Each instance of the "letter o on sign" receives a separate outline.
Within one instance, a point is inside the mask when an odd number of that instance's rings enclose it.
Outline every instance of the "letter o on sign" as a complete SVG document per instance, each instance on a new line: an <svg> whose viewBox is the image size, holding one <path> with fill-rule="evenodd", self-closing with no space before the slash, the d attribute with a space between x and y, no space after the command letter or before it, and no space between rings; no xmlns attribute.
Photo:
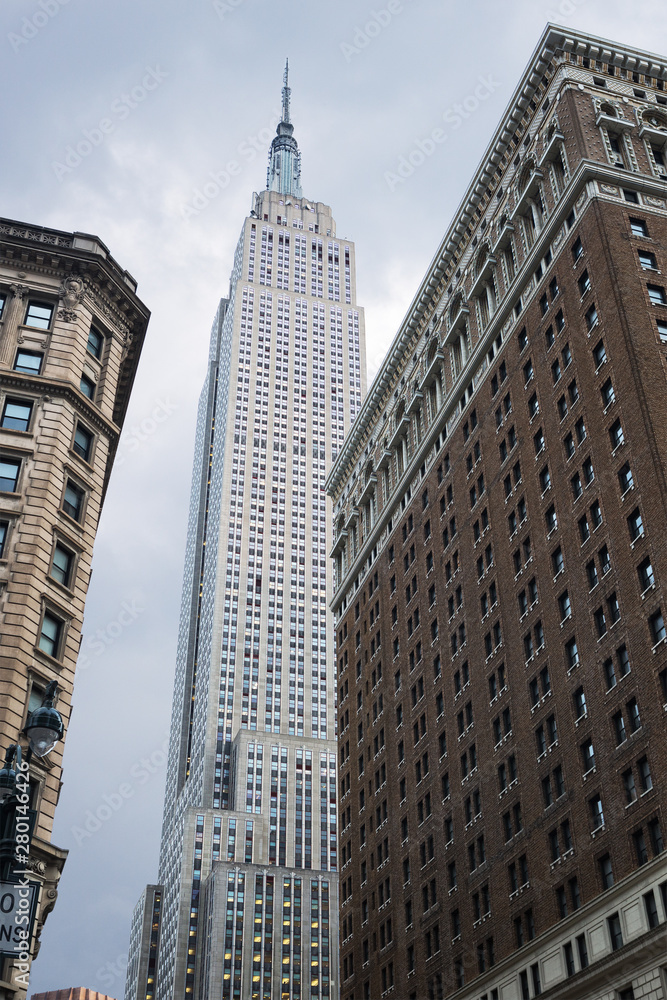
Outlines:
<svg viewBox="0 0 667 1000"><path fill-rule="evenodd" d="M0 912L5 913L11 913L15 907L15 899L13 893L4 893L0 899Z"/></svg>

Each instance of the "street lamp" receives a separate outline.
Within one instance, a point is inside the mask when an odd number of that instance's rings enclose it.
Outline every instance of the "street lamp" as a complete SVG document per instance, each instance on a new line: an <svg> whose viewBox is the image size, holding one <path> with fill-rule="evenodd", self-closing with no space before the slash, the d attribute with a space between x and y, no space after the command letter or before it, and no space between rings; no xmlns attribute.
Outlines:
<svg viewBox="0 0 667 1000"><path fill-rule="evenodd" d="M46 688L42 706L32 711L28 717L23 731L28 738L30 751L40 758L46 756L63 736L64 728L62 718L53 705L57 689L56 681L51 681Z"/></svg>
<svg viewBox="0 0 667 1000"><path fill-rule="evenodd" d="M17 824L19 814L32 817L29 826L33 824L36 814L27 803L27 797L19 807L19 799L26 795L28 777L28 766L33 754L41 758L47 755L62 737L64 728L61 716L53 706L58 684L53 680L47 685L42 705L29 714L22 735L27 736L29 743L24 759L22 748L18 743L7 748L4 765L0 770L0 878L6 879L15 861Z"/></svg>

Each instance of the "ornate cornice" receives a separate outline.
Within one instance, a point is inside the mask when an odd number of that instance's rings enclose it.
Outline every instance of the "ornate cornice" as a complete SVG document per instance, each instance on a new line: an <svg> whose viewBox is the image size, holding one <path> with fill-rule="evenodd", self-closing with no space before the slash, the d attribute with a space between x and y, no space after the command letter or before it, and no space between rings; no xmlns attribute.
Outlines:
<svg viewBox="0 0 667 1000"><path fill-rule="evenodd" d="M535 49L466 192L401 324L384 361L369 389L353 427L335 461L327 479L326 488L330 494L335 493L356 462L375 409L381 407L395 384L397 369L411 347L412 338L424 331L444 290L445 278L452 265L461 260L464 241L481 217L475 214L508 150L514 155L515 149L511 142L535 96L545 80L545 74L558 53L574 53L593 59L602 59L617 66L650 74L661 79L667 79L667 65L662 57L640 50L627 48L600 38L548 23Z"/></svg>

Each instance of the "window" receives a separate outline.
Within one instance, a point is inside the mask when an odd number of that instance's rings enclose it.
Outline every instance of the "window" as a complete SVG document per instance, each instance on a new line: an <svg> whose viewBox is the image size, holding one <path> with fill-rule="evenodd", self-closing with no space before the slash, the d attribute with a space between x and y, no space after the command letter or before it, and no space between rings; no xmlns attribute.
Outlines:
<svg viewBox="0 0 667 1000"><path fill-rule="evenodd" d="M14 399L7 398L4 405L1 422L1 427L21 431L27 431L29 427L32 410L32 403Z"/></svg>
<svg viewBox="0 0 667 1000"><path fill-rule="evenodd" d="M524 382L526 385L533 378L534 372L531 358L526 363L523 368Z"/></svg>
<svg viewBox="0 0 667 1000"><path fill-rule="evenodd" d="M96 359L100 359L103 351L104 341L104 336L95 327L91 327L89 332L87 344L87 349Z"/></svg>
<svg viewBox="0 0 667 1000"><path fill-rule="evenodd" d="M610 378L605 381L600 391L601 392L602 402L605 409L615 401L615 394L612 383Z"/></svg>
<svg viewBox="0 0 667 1000"><path fill-rule="evenodd" d="M83 373L80 380L80 390L86 397L92 400L95 394L95 382Z"/></svg>
<svg viewBox="0 0 667 1000"><path fill-rule="evenodd" d="M656 305L667 305L667 297L664 287L650 284L647 287L650 303Z"/></svg>
<svg viewBox="0 0 667 1000"><path fill-rule="evenodd" d="M578 236L571 249L572 258L574 263L576 264L583 254L583 248L581 238Z"/></svg>
<svg viewBox="0 0 667 1000"><path fill-rule="evenodd" d="M647 825L653 854L657 855L663 852L664 848L664 843L660 824L657 817L650 820Z"/></svg>
<svg viewBox="0 0 667 1000"><path fill-rule="evenodd" d="M582 685L573 692L573 703L575 715L575 719L578 721L587 714L587 708L584 689Z"/></svg>
<svg viewBox="0 0 667 1000"><path fill-rule="evenodd" d="M9 521L0 521L0 559L5 558L5 551L9 526Z"/></svg>
<svg viewBox="0 0 667 1000"><path fill-rule="evenodd" d="M67 480L63 502L63 510L76 521L80 521L82 516L84 496L84 491L71 480Z"/></svg>
<svg viewBox="0 0 667 1000"><path fill-rule="evenodd" d="M585 315L585 321L589 332L597 325L598 321L598 315L596 305L592 304L587 311Z"/></svg>
<svg viewBox="0 0 667 1000"><path fill-rule="evenodd" d="M542 493L549 489L551 485L551 481L550 474L548 466L544 466L540 472L539 477L540 486Z"/></svg>
<svg viewBox="0 0 667 1000"><path fill-rule="evenodd" d="M27 374L36 375L40 375L43 357L43 353L19 349L17 353L14 365L14 370Z"/></svg>
<svg viewBox="0 0 667 1000"><path fill-rule="evenodd" d="M592 740L589 738L580 747L582 759L583 773L586 774L595 768L596 764Z"/></svg>
<svg viewBox="0 0 667 1000"><path fill-rule="evenodd" d="M583 491L583 487L580 474L577 472L571 479L571 486L573 497L575 501L582 495Z"/></svg>
<svg viewBox="0 0 667 1000"><path fill-rule="evenodd" d="M637 732L641 727L641 722L638 704L636 698L632 698L626 705L628 716L629 726L631 733Z"/></svg>
<svg viewBox="0 0 667 1000"><path fill-rule="evenodd" d="M593 482L594 478L594 471L592 461L589 457L584 462L582 468L584 479L586 486L588 486Z"/></svg>
<svg viewBox="0 0 667 1000"><path fill-rule="evenodd" d="M637 763L640 779L642 789L642 793L649 791L653 788L653 784L648 760L646 756L642 756Z"/></svg>
<svg viewBox="0 0 667 1000"><path fill-rule="evenodd" d="M652 252L640 249L638 252L639 260L642 269L647 270L657 270L657 263L655 255Z"/></svg>
<svg viewBox="0 0 667 1000"><path fill-rule="evenodd" d="M21 461L0 457L0 491L7 492L16 492L17 485Z"/></svg>
<svg viewBox="0 0 667 1000"><path fill-rule="evenodd" d="M596 530L602 523L602 516L599 501L596 501L590 508L591 519L593 524L593 529ZM603 574L607 570L603 568ZM605 561L601 559L601 563Z"/></svg>
<svg viewBox="0 0 667 1000"><path fill-rule="evenodd" d="M81 424L77 423L73 444L73 449L75 453L85 461L89 462L92 450L93 434L89 431Z"/></svg>
<svg viewBox="0 0 667 1000"><path fill-rule="evenodd" d="M62 634L63 626L63 622L48 611L45 611L43 618L38 645L41 650L54 658L58 657Z"/></svg>
<svg viewBox="0 0 667 1000"><path fill-rule="evenodd" d="M543 432L541 427L534 436L534 446L536 457L544 449L545 445L545 441Z"/></svg>
<svg viewBox="0 0 667 1000"><path fill-rule="evenodd" d="M638 507L636 507L627 519L629 533L632 543L644 535L643 523L640 511Z"/></svg>
<svg viewBox="0 0 667 1000"><path fill-rule="evenodd" d="M43 330L50 329L53 313L53 306L46 303L30 300L27 308L24 325Z"/></svg>
<svg viewBox="0 0 667 1000"><path fill-rule="evenodd" d="M593 830L601 829L604 825L604 816L601 797L598 793L589 800L589 808L591 816L592 826Z"/></svg>
<svg viewBox="0 0 667 1000"><path fill-rule="evenodd" d="M588 272L587 270L584 270L578 280L579 293L583 297L584 294L590 290L591 284Z"/></svg>
<svg viewBox="0 0 667 1000"><path fill-rule="evenodd" d="M593 353L594 362L597 370L607 359L605 347L603 340L600 340L594 348Z"/></svg>
<svg viewBox="0 0 667 1000"><path fill-rule="evenodd" d="M546 343L547 351L551 348L555 340L553 326L550 325L545 332L545 339Z"/></svg>
<svg viewBox="0 0 667 1000"><path fill-rule="evenodd" d="M619 914L616 912L606 919L607 920L612 948L615 951L619 949L623 946L623 940Z"/></svg>
<svg viewBox="0 0 667 1000"><path fill-rule="evenodd" d="M612 450L615 450L624 443L624 435L620 419L617 419L612 425L609 430L609 434Z"/></svg>
<svg viewBox="0 0 667 1000"><path fill-rule="evenodd" d="M54 551L51 569L51 576L65 587L69 587L74 560L74 554L59 543L57 543Z"/></svg>
<svg viewBox="0 0 667 1000"><path fill-rule="evenodd" d="M562 550L560 546L552 553L552 568L555 577L564 570L564 562Z"/></svg>
<svg viewBox="0 0 667 1000"><path fill-rule="evenodd" d="M553 383L556 384L560 380L561 376L561 369L559 359L555 359L551 366L551 371Z"/></svg>
<svg viewBox="0 0 667 1000"><path fill-rule="evenodd" d="M649 619L649 626L653 644L654 646L666 639L666 633L664 619L661 609L658 609ZM2 463L0 463L0 484L2 481Z"/></svg>
<svg viewBox="0 0 667 1000"><path fill-rule="evenodd" d="M632 235L636 237L649 238L648 230L646 222L643 220L635 218L629 218Z"/></svg>
<svg viewBox="0 0 667 1000"><path fill-rule="evenodd" d="M598 575L596 565L594 560L590 560L586 567L589 590L593 590L598 584Z"/></svg>
<svg viewBox="0 0 667 1000"><path fill-rule="evenodd" d="M640 587L642 593L654 586L655 582L654 574L650 558L646 557L639 565L637 569Z"/></svg>
<svg viewBox="0 0 667 1000"><path fill-rule="evenodd" d="M576 640L573 636L565 645L566 661L568 670L574 669L579 663L579 655Z"/></svg>
<svg viewBox="0 0 667 1000"><path fill-rule="evenodd" d="M631 469L629 463L626 462L618 472L618 478L621 489L621 493L624 494L634 487L634 481Z"/></svg>

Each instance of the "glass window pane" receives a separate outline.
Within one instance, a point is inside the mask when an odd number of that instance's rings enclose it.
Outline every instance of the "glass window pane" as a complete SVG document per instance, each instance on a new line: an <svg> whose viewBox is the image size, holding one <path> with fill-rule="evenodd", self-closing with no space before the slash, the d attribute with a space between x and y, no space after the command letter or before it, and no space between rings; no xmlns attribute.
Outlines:
<svg viewBox="0 0 667 1000"><path fill-rule="evenodd" d="M43 357L42 353L20 350L17 353L14 366L14 370L23 372L29 374L40 374Z"/></svg>
<svg viewBox="0 0 667 1000"><path fill-rule="evenodd" d="M103 346L103 335L93 327L91 327L88 337L87 350L95 357L99 359L101 357Z"/></svg>
<svg viewBox="0 0 667 1000"><path fill-rule="evenodd" d="M26 431L29 425L32 407L32 403L26 403L13 400L7 400L4 409L2 417L2 427L22 431Z"/></svg>
<svg viewBox="0 0 667 1000"><path fill-rule="evenodd" d="M40 329L47 330L50 328L53 311L53 306L42 302L30 301L26 312L25 325Z"/></svg>
<svg viewBox="0 0 667 1000"><path fill-rule="evenodd" d="M39 642L39 648L51 656L56 656L58 651L58 642L60 634L61 623L50 614L47 611L44 616Z"/></svg>
<svg viewBox="0 0 667 1000"><path fill-rule="evenodd" d="M15 492L17 483L19 470L20 466L20 462L6 459L0 459L0 491Z"/></svg>

